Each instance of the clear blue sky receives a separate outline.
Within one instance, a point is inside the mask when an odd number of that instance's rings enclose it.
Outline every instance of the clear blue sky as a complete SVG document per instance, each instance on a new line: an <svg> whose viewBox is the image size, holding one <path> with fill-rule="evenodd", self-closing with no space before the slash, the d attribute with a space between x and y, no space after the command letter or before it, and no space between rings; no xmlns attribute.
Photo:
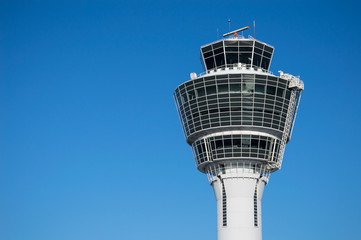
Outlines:
<svg viewBox="0 0 361 240"><path fill-rule="evenodd" d="M263 236L268 240L359 239L361 234L360 222L361 204L360 170L361 166L361 127L360 120L361 18L359 1L115 1L0 1L0 240L106 240L125 239L129 240L152 239L157 240L216 239L216 200L205 176L197 171L190 147L186 144L172 95L175 88L189 78L189 72L202 72L199 60L199 47L217 39L217 27L222 34L228 30L227 18L231 18L233 29L249 25L256 19L256 38L276 47L271 69L274 73L279 70L301 76L305 84L292 140L287 146L282 169L271 176L263 197Z"/></svg>

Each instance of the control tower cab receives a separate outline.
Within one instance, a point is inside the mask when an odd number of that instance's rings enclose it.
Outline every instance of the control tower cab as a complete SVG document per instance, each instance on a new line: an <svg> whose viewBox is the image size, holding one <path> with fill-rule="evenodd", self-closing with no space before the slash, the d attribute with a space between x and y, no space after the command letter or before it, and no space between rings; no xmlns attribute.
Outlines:
<svg viewBox="0 0 361 240"><path fill-rule="evenodd" d="M268 72L272 57L274 48L266 44L254 39L247 39L239 37L232 37L227 39L221 40L201 47L202 63L205 71L209 72L216 69L229 68L235 68L243 66L253 67L255 70L262 69Z"/></svg>

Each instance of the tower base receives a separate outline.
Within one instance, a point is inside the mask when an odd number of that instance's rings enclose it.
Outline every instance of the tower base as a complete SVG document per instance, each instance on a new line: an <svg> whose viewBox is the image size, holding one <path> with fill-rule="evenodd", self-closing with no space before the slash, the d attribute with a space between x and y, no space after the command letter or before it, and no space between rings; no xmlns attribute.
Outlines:
<svg viewBox="0 0 361 240"><path fill-rule="evenodd" d="M256 172L248 172L248 168L240 170L239 168L237 172L241 172L243 173L236 176L227 172L218 175L211 184L214 190L217 202L217 232L218 240L238 240L242 239L247 240L262 240L261 206L261 201L265 185L267 184L268 180L267 178Z"/></svg>

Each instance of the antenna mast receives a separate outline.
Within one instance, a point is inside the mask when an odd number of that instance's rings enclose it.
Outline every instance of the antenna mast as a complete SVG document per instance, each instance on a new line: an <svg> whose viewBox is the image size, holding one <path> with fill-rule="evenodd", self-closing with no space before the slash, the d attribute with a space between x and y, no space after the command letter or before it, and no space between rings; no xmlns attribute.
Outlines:
<svg viewBox="0 0 361 240"><path fill-rule="evenodd" d="M254 31L254 38L256 38L256 32L255 34L256 30L255 20L253 21Z"/></svg>

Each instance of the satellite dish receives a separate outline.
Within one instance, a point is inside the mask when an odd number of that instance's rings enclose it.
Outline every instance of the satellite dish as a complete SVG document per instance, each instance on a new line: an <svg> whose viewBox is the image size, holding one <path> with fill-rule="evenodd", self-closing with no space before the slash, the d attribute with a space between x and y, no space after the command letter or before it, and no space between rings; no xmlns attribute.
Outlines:
<svg viewBox="0 0 361 240"><path fill-rule="evenodd" d="M190 76L191 80L193 80L197 78L197 74L193 72L189 74L191 75Z"/></svg>

